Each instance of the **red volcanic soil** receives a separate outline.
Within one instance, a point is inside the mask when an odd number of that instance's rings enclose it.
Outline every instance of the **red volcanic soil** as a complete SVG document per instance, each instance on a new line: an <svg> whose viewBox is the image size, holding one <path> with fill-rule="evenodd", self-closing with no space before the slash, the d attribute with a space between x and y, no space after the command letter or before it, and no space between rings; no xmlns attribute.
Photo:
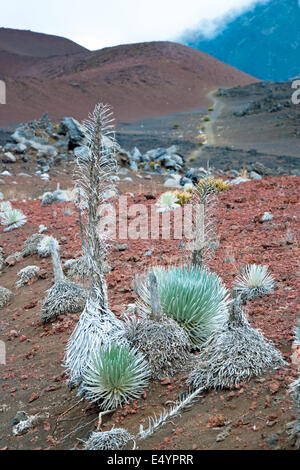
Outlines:
<svg viewBox="0 0 300 470"><path fill-rule="evenodd" d="M0 62L7 85L7 104L0 109L0 125L13 124L39 118L46 110L55 122L67 115L71 115L78 119L83 119L98 101L110 103L113 107L117 121L133 122L140 119L176 113L200 108L209 104L206 94L210 91L221 86L244 85L256 81L256 79L197 50L171 42L152 42L118 46L97 51L42 58L23 56L0 51Z"/></svg>
<svg viewBox="0 0 300 470"><path fill-rule="evenodd" d="M240 267L248 263L266 264L276 281L275 293L247 304L246 311L251 325L261 330L282 352L288 363L285 368L236 386L233 390L209 391L195 401L192 408L187 410L148 439L138 443L141 449L291 449L285 425L293 419L293 409L287 388L296 375L290 363L291 346L293 339L293 329L299 316L297 293L299 289L299 229L296 216L299 211L299 177L283 176L244 183L219 194L216 215L220 244L209 266L223 278L230 289ZM67 388L61 364L67 341L78 320L78 314L62 316L47 325L42 325L39 320L42 300L46 291L53 283L52 265L50 258L42 259L35 255L3 268L1 285L14 291L11 303L0 312L0 333L7 346L7 365L0 368L1 390L1 412L0 449L68 449L83 445L78 439L83 439L97 424L99 409L87 402L79 402L74 389L71 393ZM22 200L22 192L36 196L37 187L46 184L36 177L28 178L15 176L6 178L5 196L12 199L14 190L18 192L20 200L13 200L13 206L22 209L29 219L22 228L0 235L5 256L20 250L25 240L33 233L37 232L39 224L44 223L48 226L48 233L60 240L62 260L78 255L81 249L77 213L72 203L58 203L41 208L39 200ZM176 239L118 240L129 248L120 252L112 245L108 262L112 269L107 278L110 306L117 315L136 298L132 285L133 276L146 270L150 265L183 262L184 252ZM113 426L126 428L135 434L141 423L147 424L147 418L154 413L159 414L163 407L168 407L186 388L185 377L180 375L167 381L153 381L140 399L103 418L102 430L110 430ZM149 209L155 202L161 187L148 182L137 192L137 184L119 189L133 191L135 195L129 197L129 206L134 203L143 204ZM39 414L45 417L27 433L19 437L13 437L11 421L19 409L31 415ZM42 270L42 277L19 290L15 286L18 271L28 265L37 264ZM261 224L258 220L267 209L274 215L274 220ZM64 188L70 185L70 176L59 180ZM218 441L217 436L224 430L229 431L223 440ZM55 187L57 178L52 178L51 185ZM144 256L151 249L152 255Z"/></svg>

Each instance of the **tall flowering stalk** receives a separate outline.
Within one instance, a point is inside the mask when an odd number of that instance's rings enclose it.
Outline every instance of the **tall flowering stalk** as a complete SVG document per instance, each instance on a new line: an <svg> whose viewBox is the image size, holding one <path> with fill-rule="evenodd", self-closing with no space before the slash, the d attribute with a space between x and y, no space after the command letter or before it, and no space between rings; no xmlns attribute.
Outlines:
<svg viewBox="0 0 300 470"><path fill-rule="evenodd" d="M107 237L103 231L98 229L102 219L100 208L105 199L105 194L115 188L113 180L118 168L116 157L116 145L114 137L113 116L109 105L97 104L93 112L83 124L84 131L87 142L88 152L84 153L77 157L77 186L81 194L81 206L87 208L87 216L85 224L86 254L90 272L91 284L86 305L77 325L69 340L65 358L65 363L70 375L70 382L77 385L82 381L83 375L94 354L98 352L100 346L117 340L122 342L123 334L123 328L122 324L109 309L106 284L104 276L104 262L107 251Z"/></svg>
<svg viewBox="0 0 300 470"><path fill-rule="evenodd" d="M215 213L215 204L216 200L215 195L218 192L216 187L213 183L214 179L208 176L201 179L193 193L191 201L195 210L195 217L194 224L195 236L194 245L191 256L191 263L193 266L204 267L211 256L217 244L216 233L216 227L214 219Z"/></svg>

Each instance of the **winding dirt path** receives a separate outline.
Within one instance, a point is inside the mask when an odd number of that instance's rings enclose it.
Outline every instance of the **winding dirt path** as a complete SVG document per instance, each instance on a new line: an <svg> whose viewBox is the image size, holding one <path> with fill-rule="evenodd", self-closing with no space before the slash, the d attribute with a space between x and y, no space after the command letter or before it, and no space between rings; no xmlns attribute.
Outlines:
<svg viewBox="0 0 300 470"><path fill-rule="evenodd" d="M215 145L215 124L220 114L226 105L215 96L217 89L210 91L207 95L207 96L213 103L212 105L214 109L209 115L211 120L206 122L205 125L205 131L207 143L207 145Z"/></svg>

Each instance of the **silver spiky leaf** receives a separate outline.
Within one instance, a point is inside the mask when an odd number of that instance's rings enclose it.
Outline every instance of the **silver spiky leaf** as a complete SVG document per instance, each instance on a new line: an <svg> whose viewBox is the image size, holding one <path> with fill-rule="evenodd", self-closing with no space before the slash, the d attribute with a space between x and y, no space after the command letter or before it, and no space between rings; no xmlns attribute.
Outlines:
<svg viewBox="0 0 300 470"><path fill-rule="evenodd" d="M268 267L254 264L250 264L245 267L243 271L237 278L234 284L234 291L236 295L242 294L246 300L253 300L263 295L272 293L274 289L274 280L272 276L268 273Z"/></svg>
<svg viewBox="0 0 300 470"><path fill-rule="evenodd" d="M166 376L174 376L176 373L184 371L192 367L193 357L190 353L190 342L189 337L185 330L178 325L173 319L165 317L158 321L145 317L137 320L134 315L132 319L128 319L125 323L128 334L127 338L135 347L145 355L151 369L152 377L156 379L160 379Z"/></svg>
<svg viewBox="0 0 300 470"><path fill-rule="evenodd" d="M296 345L300 345L300 318L297 322L297 323L294 329L294 344Z"/></svg>
<svg viewBox="0 0 300 470"><path fill-rule="evenodd" d="M148 380L150 376L150 369L143 355L137 350L127 345L109 344L100 347L96 354L94 354L84 374L82 388L82 390L88 400L99 402L101 408L108 409L113 409L125 403L140 398L142 392L148 384Z"/></svg>
<svg viewBox="0 0 300 470"><path fill-rule="evenodd" d="M36 254L38 251L38 247L40 243L44 237L45 236L40 233L33 233L25 242L22 251L22 256L24 257Z"/></svg>
<svg viewBox="0 0 300 470"><path fill-rule="evenodd" d="M119 345L127 342L124 338L124 326L109 309L108 304L106 282L103 274L105 269L105 262L107 251L107 235L98 229L101 224L101 212L99 208L105 200L105 195L107 191L114 189L113 177L117 171L116 148L114 141L114 129L112 123L112 113L108 105L98 104L89 118L84 124L84 132L88 144L87 151L77 156L77 162L76 169L77 181L76 185L79 189L82 207L87 209L87 213L85 229L86 250L91 280L91 287L85 308L68 342L65 358L65 365L68 370L71 384L78 385L82 382L83 375L91 360L92 355L96 353L102 345L106 345L118 340Z"/></svg>
<svg viewBox="0 0 300 470"><path fill-rule="evenodd" d="M229 297L229 293L222 281L217 275L197 266L170 266L168 267L157 267L151 268L155 274L158 284L158 288L162 310L164 315L174 319L188 333L191 345L198 346L208 338L213 331L227 320L228 315ZM136 285L136 290L140 298L140 302L138 302L138 307L144 314L149 315L151 308L151 303L148 278L142 278Z"/></svg>
<svg viewBox="0 0 300 470"><path fill-rule="evenodd" d="M46 322L60 315L71 313L80 313L83 311L87 298L88 292L85 288L65 279L62 268L59 255L59 245L56 239L52 237L43 237L47 239L46 247L49 248L52 258L53 268L55 280L55 284L47 291L46 297L43 303L41 315L41 321Z"/></svg>
<svg viewBox="0 0 300 470"><path fill-rule="evenodd" d="M184 398L180 400L173 406L168 410L164 409L158 416L155 415L148 418L148 426L145 430L141 424L140 427L139 432L136 437L137 440L142 440L147 438L152 435L161 427L169 422L174 418L179 415L182 410L187 407L191 405L194 399L198 397L203 390L202 388L198 388L192 392L187 393L187 394Z"/></svg>
<svg viewBox="0 0 300 470"><path fill-rule="evenodd" d="M109 431L97 432L93 432L89 438L84 445L84 450L122 450L126 449L127 445L130 441L134 441L134 436L129 433L126 429L118 428L114 428Z"/></svg>
<svg viewBox="0 0 300 470"><path fill-rule="evenodd" d="M124 324L105 306L105 310L101 306L103 302L101 291L96 289L95 296L89 295L83 311L78 322L69 339L65 356L64 364L69 373L69 382L74 385L79 385L91 360L93 355L98 351L101 346L110 344L113 342L120 344L126 344Z"/></svg>
<svg viewBox="0 0 300 470"><path fill-rule="evenodd" d="M81 313L84 309L86 302L88 293L85 288L65 279L63 279L56 282L50 289L46 291L46 296L43 302L41 314L41 321L44 323L60 315L64 315L68 313Z"/></svg>
<svg viewBox="0 0 300 470"><path fill-rule="evenodd" d="M10 300L12 296L12 292L8 289L1 286L0 287L0 308L1 308L5 307Z"/></svg>
<svg viewBox="0 0 300 470"><path fill-rule="evenodd" d="M4 230L5 232L13 230L18 228L25 224L27 222L27 218L26 217L20 209L9 209L11 210L7 210L4 212L0 212L0 215L1 225L7 226Z"/></svg>
<svg viewBox="0 0 300 470"><path fill-rule="evenodd" d="M31 279L35 278L40 270L41 269L37 266L31 265L20 270L17 274L18 280L16 284L17 287L19 288L27 284Z"/></svg>
<svg viewBox="0 0 300 470"><path fill-rule="evenodd" d="M227 387L231 388L241 382L249 380L253 377L262 375L266 371L282 367L286 364L280 352L276 349L271 341L266 339L259 331L251 327L248 321L242 311L242 301L240 295L232 304L229 320L225 325L215 331L207 341L201 348L197 360L197 365L188 378L188 383L197 388L215 389Z"/></svg>
<svg viewBox="0 0 300 470"><path fill-rule="evenodd" d="M3 201L1 202L0 203L0 212L6 212L12 209L11 203L8 201Z"/></svg>
<svg viewBox="0 0 300 470"><path fill-rule="evenodd" d="M47 257L51 255L51 244L54 243L54 249L55 249L59 250L59 246L58 242L54 237L45 235L43 235L37 247L37 251L40 256L43 257Z"/></svg>
<svg viewBox="0 0 300 470"><path fill-rule="evenodd" d="M82 281L89 279L91 273L90 270L89 261L87 256L83 255L76 259L69 260L65 263L64 267L67 272L67 278L71 278L75 277Z"/></svg>
<svg viewBox="0 0 300 470"><path fill-rule="evenodd" d="M299 378L291 384L289 388L292 396L293 397L294 409L296 415L296 419L287 425L287 431L292 442L296 447L297 450L300 450L300 378Z"/></svg>

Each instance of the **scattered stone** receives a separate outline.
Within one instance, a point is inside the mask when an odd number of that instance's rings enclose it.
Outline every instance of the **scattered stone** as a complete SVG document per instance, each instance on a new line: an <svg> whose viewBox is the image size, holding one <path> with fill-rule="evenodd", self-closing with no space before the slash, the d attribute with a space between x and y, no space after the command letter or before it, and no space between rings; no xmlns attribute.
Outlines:
<svg viewBox="0 0 300 470"><path fill-rule="evenodd" d="M228 182L228 184L233 185L235 185L250 181L250 179L248 178L244 178L240 176L237 177L232 180Z"/></svg>
<svg viewBox="0 0 300 470"><path fill-rule="evenodd" d="M147 257L152 255L154 251L155 250L150 250L146 251L143 255L143 257Z"/></svg>
<svg viewBox="0 0 300 470"><path fill-rule="evenodd" d="M126 244L121 244L117 242L115 248L118 251L124 251L128 249L128 245Z"/></svg>
<svg viewBox="0 0 300 470"><path fill-rule="evenodd" d="M22 143L18 143L15 147L15 151L18 153L22 153L26 152L27 148L27 146L26 145Z"/></svg>
<svg viewBox="0 0 300 470"><path fill-rule="evenodd" d="M3 157L2 160L3 163L15 163L17 160L15 156L10 152L6 152Z"/></svg>
<svg viewBox="0 0 300 470"><path fill-rule="evenodd" d="M172 177L167 179L164 183L164 187L171 188L181 189L182 187L180 183L181 178L180 175L172 175Z"/></svg>
<svg viewBox="0 0 300 470"><path fill-rule="evenodd" d="M168 377L163 377L160 381L161 385L170 385L172 383L170 378Z"/></svg>
<svg viewBox="0 0 300 470"><path fill-rule="evenodd" d="M229 427L225 429L220 433L218 434L216 438L216 442L221 442L225 440L230 434L231 430L231 427Z"/></svg>
<svg viewBox="0 0 300 470"><path fill-rule="evenodd" d="M273 220L274 216L268 212L265 212L261 218L260 221L262 223L264 222Z"/></svg>
<svg viewBox="0 0 300 470"><path fill-rule="evenodd" d="M11 425L14 426L20 422L20 421L24 421L28 419L28 418L27 414L23 411L18 411L13 419L12 418Z"/></svg>
<svg viewBox="0 0 300 470"><path fill-rule="evenodd" d="M22 256L22 254L21 252L17 252L13 254L8 256L5 260L5 264L9 266L14 266L17 262L21 260Z"/></svg>
<svg viewBox="0 0 300 470"><path fill-rule="evenodd" d="M37 415L28 416L25 412L17 412L16 418L18 414L19 413L19 417L15 419L19 419L19 421L13 428L12 432L14 436L17 436L22 435L28 432L32 426L38 422L38 421L42 418Z"/></svg>
<svg viewBox="0 0 300 470"><path fill-rule="evenodd" d="M46 226L42 224L40 225L39 226L39 233L41 234L48 230L47 226Z"/></svg>
<svg viewBox="0 0 300 470"><path fill-rule="evenodd" d="M41 206L43 207L50 204L57 202L61 202L74 201L76 197L76 195L74 191L65 190L61 190L58 183L57 189L53 192L49 192L49 191L43 194L42 199Z"/></svg>
<svg viewBox="0 0 300 470"><path fill-rule="evenodd" d="M38 399L39 397L39 395L35 392L33 392L30 397L28 401L30 403Z"/></svg>
<svg viewBox="0 0 300 470"><path fill-rule="evenodd" d="M251 171L250 174L250 178L254 180L258 180L262 179L262 176L256 172L255 171Z"/></svg>

